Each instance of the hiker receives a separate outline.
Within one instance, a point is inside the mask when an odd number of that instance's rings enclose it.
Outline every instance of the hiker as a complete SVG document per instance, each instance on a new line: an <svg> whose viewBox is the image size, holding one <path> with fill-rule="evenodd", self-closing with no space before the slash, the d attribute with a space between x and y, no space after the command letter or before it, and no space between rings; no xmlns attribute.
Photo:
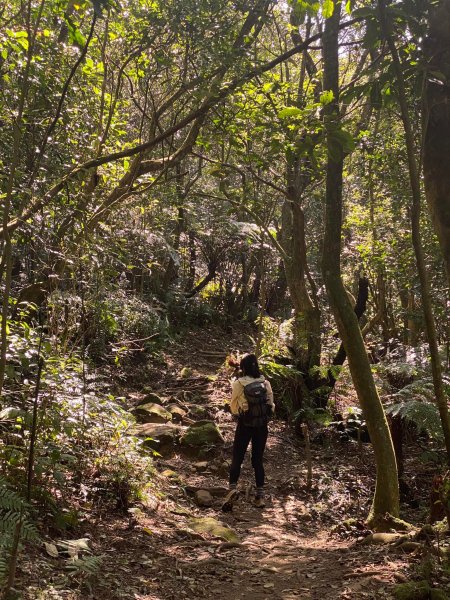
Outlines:
<svg viewBox="0 0 450 600"><path fill-rule="evenodd" d="M273 392L269 381L261 374L256 356L248 353L240 362L240 370L243 375L232 381L232 396L230 406L232 414L238 415L238 418L233 447L233 455L229 478L230 497L231 501L236 488L245 454L250 441L252 442L252 465L255 471L256 491L254 505L259 508L265 507L264 494L264 480L265 476L263 464L263 456L268 434L268 419L274 412Z"/></svg>

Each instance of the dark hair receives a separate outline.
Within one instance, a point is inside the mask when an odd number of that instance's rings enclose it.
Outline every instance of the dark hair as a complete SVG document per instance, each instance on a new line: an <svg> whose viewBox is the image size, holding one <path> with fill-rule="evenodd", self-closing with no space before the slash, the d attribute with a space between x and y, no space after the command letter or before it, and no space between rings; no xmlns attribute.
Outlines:
<svg viewBox="0 0 450 600"><path fill-rule="evenodd" d="M249 376L255 378L260 378L261 374L258 363L257 358L254 354L247 354L241 359L240 364L240 368L244 376Z"/></svg>

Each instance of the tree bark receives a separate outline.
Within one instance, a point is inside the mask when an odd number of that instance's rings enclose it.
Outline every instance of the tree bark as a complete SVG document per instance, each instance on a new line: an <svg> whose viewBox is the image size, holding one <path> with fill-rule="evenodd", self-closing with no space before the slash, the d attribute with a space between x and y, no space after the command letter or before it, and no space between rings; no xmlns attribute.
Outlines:
<svg viewBox="0 0 450 600"><path fill-rule="evenodd" d="M429 283L425 261L420 229L421 199L420 179L418 166L416 161L413 131L410 119L403 72L397 49L393 40L391 24L385 5L385 0L379 0L380 21L383 33L387 41L391 54L397 81L399 105L404 129L411 189L411 225L412 239L420 283L420 287L426 334L428 340L435 397L436 404L440 415L447 453L447 459L450 463L450 422L446 396L443 385L442 368L439 353L437 335L432 306Z"/></svg>
<svg viewBox="0 0 450 600"><path fill-rule="evenodd" d="M450 170L449 166L450 148L450 88L448 84L450 77L450 48L449 41L450 19L450 0L442 0L430 8L429 27L427 36L424 42L424 49L425 59L430 75L426 77L425 108L424 162L423 167L426 197L443 255L447 278L450 285Z"/></svg>
<svg viewBox="0 0 450 600"><path fill-rule="evenodd" d="M354 307L354 311L359 321L366 310L369 286L369 280L364 277L360 277L358 284L358 296ZM332 366L339 366L344 364L347 356L344 345L342 342L332 362ZM331 382L334 384L336 380L330 371L329 377Z"/></svg>
<svg viewBox="0 0 450 600"><path fill-rule="evenodd" d="M307 289L306 276L307 267L306 262L305 228L304 217L298 198L287 200L283 206L282 243L285 253L284 264L286 279L294 311L293 324L293 349L298 367L302 371L307 374L311 367L320 364L321 345L320 320L320 312L318 308L312 301Z"/></svg>
<svg viewBox="0 0 450 600"><path fill-rule="evenodd" d="M339 51L338 38L340 14L340 4L335 4L333 15L326 20L323 41L324 79L324 89L333 91L333 101L324 107L324 118L327 131L327 143L328 157L326 177L326 205L324 246L322 262L323 274L331 307L346 351L353 381L367 424L375 456L377 476L375 492L368 522L377 526L387 512L396 517L399 513L399 493L396 460L389 428L374 381L357 317L351 304L342 281L340 264L341 246L342 212L343 147L335 133L340 128L339 99Z"/></svg>
<svg viewBox="0 0 450 600"><path fill-rule="evenodd" d="M208 266L208 274L190 291L184 294L186 298L192 298L207 286L209 282L213 280L216 275L217 271L217 263L210 263Z"/></svg>

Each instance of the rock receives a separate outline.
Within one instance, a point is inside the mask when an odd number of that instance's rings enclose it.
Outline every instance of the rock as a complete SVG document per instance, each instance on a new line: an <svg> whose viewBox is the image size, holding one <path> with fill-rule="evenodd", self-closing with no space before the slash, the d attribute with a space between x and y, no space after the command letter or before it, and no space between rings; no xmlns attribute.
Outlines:
<svg viewBox="0 0 450 600"><path fill-rule="evenodd" d="M208 507L212 506L213 502L213 498L211 494L206 490L201 489L197 491L196 492L194 498L198 506L204 507Z"/></svg>
<svg viewBox="0 0 450 600"><path fill-rule="evenodd" d="M403 535L399 533L373 533L364 538L362 543L367 544L390 544L396 542Z"/></svg>
<svg viewBox="0 0 450 600"><path fill-rule="evenodd" d="M207 461L203 461L195 463L194 462L193 467L198 471L204 471L208 468L209 464Z"/></svg>
<svg viewBox="0 0 450 600"><path fill-rule="evenodd" d="M393 595L396 600L427 600L430 596L431 589L427 581L417 581L415 582L411 582L400 584L395 587L393 591Z"/></svg>
<svg viewBox="0 0 450 600"><path fill-rule="evenodd" d="M230 466L229 462L225 461L223 461L219 466L218 468L219 474L223 476L227 476L229 474Z"/></svg>
<svg viewBox="0 0 450 600"><path fill-rule="evenodd" d="M224 440L220 431L215 423L211 421L200 421L189 426L181 438L180 443L184 448L197 450L206 449L212 446L222 445Z"/></svg>
<svg viewBox="0 0 450 600"><path fill-rule="evenodd" d="M172 414L167 410L160 405L155 403L146 403L137 407L132 411L138 421L142 423L165 423L172 420Z"/></svg>
<svg viewBox="0 0 450 600"><path fill-rule="evenodd" d="M181 422L183 418L187 415L187 411L186 411L176 404L169 404L166 408L172 415L172 420L176 422Z"/></svg>
<svg viewBox="0 0 450 600"><path fill-rule="evenodd" d="M220 486L214 487L204 487L202 488L188 485L184 487L189 494L195 494L198 490L203 489L204 489L209 492L212 496L217 497L222 497L226 495L228 491L227 487Z"/></svg>
<svg viewBox="0 0 450 600"><path fill-rule="evenodd" d="M240 543L240 540L237 534L231 529L225 526L219 521L211 517L204 517L200 518L192 518L189 522L189 527L197 533L206 533L229 542Z"/></svg>
<svg viewBox="0 0 450 600"><path fill-rule="evenodd" d="M419 543L411 541L405 541L397 546L397 548L403 552L415 552L423 548L423 546Z"/></svg>
<svg viewBox="0 0 450 600"><path fill-rule="evenodd" d="M173 423L159 424L148 423L136 425L130 432L132 435L145 438L144 443L149 447L155 450L164 456L170 455L174 450L180 436L184 432L184 428L182 426L171 424Z"/></svg>
<svg viewBox="0 0 450 600"><path fill-rule="evenodd" d="M189 407L189 411L191 415L195 416L195 417L203 419L208 416L208 412L206 408L202 406L194 404Z"/></svg>
<svg viewBox="0 0 450 600"><path fill-rule="evenodd" d="M170 469L165 469L161 474L162 476L175 481L180 481L180 476L174 471Z"/></svg>
<svg viewBox="0 0 450 600"><path fill-rule="evenodd" d="M143 398L138 401L137 406L139 406L150 403L161 405L165 404L166 401L160 396L153 392L149 392L151 393L146 393L143 397Z"/></svg>

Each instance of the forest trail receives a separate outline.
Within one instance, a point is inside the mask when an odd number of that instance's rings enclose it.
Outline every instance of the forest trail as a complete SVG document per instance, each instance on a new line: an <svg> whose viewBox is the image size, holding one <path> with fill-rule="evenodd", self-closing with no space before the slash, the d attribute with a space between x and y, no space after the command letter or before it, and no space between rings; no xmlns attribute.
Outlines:
<svg viewBox="0 0 450 600"><path fill-rule="evenodd" d="M313 487L307 491L303 443L285 422L272 421L265 458L267 481L266 507L261 510L252 505L253 472L248 451L244 464L239 487L242 492L231 513L222 513L221 507L227 484L227 465L230 459L235 424L224 406L230 394L229 372L223 367L226 351L246 351L250 349L249 337L243 334L227 337L198 331L178 345L170 347L165 354L165 367L154 368L160 377L147 385L159 393L166 393L186 404L194 402L205 409L205 418L216 421L225 439L224 447L207 457L188 457L180 453L155 459L154 485L142 502L132 509L129 517L116 512L92 512L82 526L79 537L87 537L94 554L102 557L102 569L84 595L67 589L67 580L59 583L54 564L50 569L39 556L29 567L31 580L46 580L55 594L36 596L31 585L25 599L44 598L114 600L173 600L180 599L261 600L388 599L394 583L407 580L402 573L409 566L405 557L385 546L366 545L361 543L373 482L369 475L373 471L370 447L330 440L312 446ZM193 520L206 517L215 519L237 535L230 542L213 534L193 531ZM197 507L193 493L197 488L213 491L213 504L209 507ZM332 532L332 527L353 516L355 522L348 532ZM187 377L179 377L184 368L190 369ZM135 390L141 385L136 379Z"/></svg>
<svg viewBox="0 0 450 600"><path fill-rule="evenodd" d="M407 565L400 555L390 553L383 547L362 544L355 541L357 534L346 540L330 533L332 526L351 515L360 518L357 529L366 513L369 487L364 463L371 460L369 448L357 449L356 444L313 448L314 474L313 490L308 491L305 486L306 469L303 446L285 423L272 422L265 458L267 481L267 505L262 511L252 506L253 472L248 451L240 480L241 493L231 513L222 513L220 509L227 480L226 463L230 458L235 425L230 414L222 409L229 396L229 374L222 367L227 350L248 351L249 342L246 336L229 339L215 338L197 333L174 354L167 354L168 373L160 384L161 391L178 387L180 380L170 380L186 366L191 371L180 392L185 399L193 389L196 401L202 400L210 418L215 420L225 438L224 450L208 459L189 459L180 455L157 461L161 484L166 493L165 500L147 506L133 530L119 535L115 547L121 549L121 563L127 565L128 591L122 587L118 597L142 600L174 600L178 598L219 598L223 600L287 600L298 598L313 600L340 598L390 598L389 590L396 581L403 580L401 572ZM237 545L207 534L193 533L189 526L192 516L214 518L233 530L240 539ZM200 509L185 490L209 489L215 493L213 506Z"/></svg>

